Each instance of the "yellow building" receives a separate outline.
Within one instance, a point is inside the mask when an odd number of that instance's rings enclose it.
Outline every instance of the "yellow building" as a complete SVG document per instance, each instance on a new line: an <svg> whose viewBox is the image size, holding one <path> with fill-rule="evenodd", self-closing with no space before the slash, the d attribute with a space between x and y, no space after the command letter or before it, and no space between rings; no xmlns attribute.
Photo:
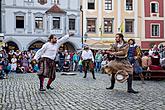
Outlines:
<svg viewBox="0 0 165 110"><path fill-rule="evenodd" d="M93 46L93 48L100 48L102 47L98 45L100 44L105 46L103 47L106 48L105 44L106 45L108 45L113 42L114 42L115 38L114 37L116 33L118 33L122 32L125 36L125 40L127 40L131 38L135 39L136 43L141 46L141 42L144 41L144 42L148 41L148 39L145 33L150 29L145 29L146 25L145 20L146 22L145 11L146 13L145 4L146 0L81 0L82 11L81 16L81 23L82 21L81 31L84 38L88 44ZM157 38L153 38L152 41L158 40ZM154 7L150 6L150 10L154 10L152 8ZM160 18L158 17L153 19L155 19L156 20ZM164 36L163 39L158 39L160 40L164 40ZM161 18L159 19L164 19L165 18ZM152 19L152 18L153 17L149 18Z"/></svg>

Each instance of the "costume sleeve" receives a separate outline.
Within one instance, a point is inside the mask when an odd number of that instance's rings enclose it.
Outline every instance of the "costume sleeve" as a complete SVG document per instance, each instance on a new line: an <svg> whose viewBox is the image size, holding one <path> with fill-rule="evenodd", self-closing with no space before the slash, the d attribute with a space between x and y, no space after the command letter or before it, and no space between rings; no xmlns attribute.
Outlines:
<svg viewBox="0 0 165 110"><path fill-rule="evenodd" d="M127 55L129 46L127 44L126 46L122 48L122 49L117 52L114 52L114 55L121 56L126 56Z"/></svg>
<svg viewBox="0 0 165 110"><path fill-rule="evenodd" d="M94 62L94 58L93 53L90 49L90 54L93 62Z"/></svg>
<svg viewBox="0 0 165 110"><path fill-rule="evenodd" d="M84 61L84 51L82 51L81 57Z"/></svg>
<svg viewBox="0 0 165 110"><path fill-rule="evenodd" d="M66 35L58 40L57 41L58 45L60 45L64 43L69 37L69 35Z"/></svg>
<svg viewBox="0 0 165 110"><path fill-rule="evenodd" d="M108 49L112 52L115 52L115 44L111 44L110 47L110 49Z"/></svg>
<svg viewBox="0 0 165 110"><path fill-rule="evenodd" d="M142 57L141 48L138 46L136 47L135 56L140 57Z"/></svg>
<svg viewBox="0 0 165 110"><path fill-rule="evenodd" d="M37 51L34 57L34 59L38 60L45 51L47 47L47 43L45 43L42 47L42 48Z"/></svg>

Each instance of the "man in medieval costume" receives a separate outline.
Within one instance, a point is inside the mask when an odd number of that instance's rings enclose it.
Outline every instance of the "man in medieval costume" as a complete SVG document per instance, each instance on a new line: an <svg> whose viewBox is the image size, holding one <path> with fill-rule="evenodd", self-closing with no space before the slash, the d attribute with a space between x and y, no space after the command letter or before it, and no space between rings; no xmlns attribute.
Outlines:
<svg viewBox="0 0 165 110"><path fill-rule="evenodd" d="M124 82L126 79L128 83L128 87L127 92L130 93L138 93L138 92L133 90L132 88L133 72L133 68L128 59L127 58L128 49L129 45L124 41L124 37L123 34L118 33L115 37L116 37L115 40L116 41L114 45L113 43L112 46L109 52L110 55L114 56L114 60L113 58L107 65L103 67L103 69L107 74L111 74L111 86L105 89L113 89L115 84L115 80L116 80L115 78L117 77L116 74L121 72L124 77L123 81L120 82Z"/></svg>
<svg viewBox="0 0 165 110"><path fill-rule="evenodd" d="M63 44L69 37L73 35L73 33L72 33L68 35L66 35L58 40L57 41L57 37L54 35L50 35L50 36L47 43L44 44L41 49L38 50L35 55L33 59L33 60L37 60L38 61L39 59L39 65L40 69L38 73L39 78L40 82L40 89L38 90L43 91L45 91L44 87L43 89L44 78L49 78L46 88L51 90L54 88L50 86L53 81L55 80L56 74L56 65L55 61L56 55L61 44Z"/></svg>
<svg viewBox="0 0 165 110"><path fill-rule="evenodd" d="M86 78L87 76L87 70L90 70L91 74L92 72L93 79L97 79L95 78L94 69L94 59L93 52L90 50L88 45L85 45L84 47L84 51L83 49L81 57L82 59L82 64L84 72L84 77L82 78Z"/></svg>

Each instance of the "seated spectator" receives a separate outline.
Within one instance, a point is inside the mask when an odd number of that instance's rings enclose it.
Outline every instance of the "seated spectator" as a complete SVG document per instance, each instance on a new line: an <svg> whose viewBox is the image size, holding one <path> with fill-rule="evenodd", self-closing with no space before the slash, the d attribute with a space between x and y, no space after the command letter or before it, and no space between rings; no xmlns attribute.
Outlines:
<svg viewBox="0 0 165 110"><path fill-rule="evenodd" d="M142 58L142 66L143 70L148 70L150 65L151 65L151 57L150 57L148 52L144 52L144 56Z"/></svg>
<svg viewBox="0 0 165 110"><path fill-rule="evenodd" d="M26 72L31 73L33 73L33 71L34 73L33 68L31 64L29 64L28 71Z"/></svg>
<svg viewBox="0 0 165 110"><path fill-rule="evenodd" d="M165 58L163 58L161 64L160 63L161 67L162 68L165 70Z"/></svg>
<svg viewBox="0 0 165 110"><path fill-rule="evenodd" d="M16 73L24 73L25 72L25 68L19 64L18 64L16 68Z"/></svg>
<svg viewBox="0 0 165 110"><path fill-rule="evenodd" d="M29 63L26 57L27 56L23 56L23 58L21 62L22 66L24 67L26 72L28 72L29 68Z"/></svg>
<svg viewBox="0 0 165 110"><path fill-rule="evenodd" d="M158 52L154 52L152 56L151 57L152 65L156 65L159 66L160 64L160 56Z"/></svg>
<svg viewBox="0 0 165 110"><path fill-rule="evenodd" d="M33 68L33 72L38 72L39 71L39 67L37 63L35 63Z"/></svg>
<svg viewBox="0 0 165 110"><path fill-rule="evenodd" d="M4 58L0 58L0 79L5 79L4 68Z"/></svg>

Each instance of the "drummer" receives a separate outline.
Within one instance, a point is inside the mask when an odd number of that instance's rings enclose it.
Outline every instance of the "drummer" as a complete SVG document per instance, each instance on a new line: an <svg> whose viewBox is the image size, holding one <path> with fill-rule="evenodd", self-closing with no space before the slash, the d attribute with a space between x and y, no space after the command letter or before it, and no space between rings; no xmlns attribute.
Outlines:
<svg viewBox="0 0 165 110"><path fill-rule="evenodd" d="M133 93L135 94L139 92L132 89L133 72L133 68L131 64L129 62L127 58L128 46L129 45L125 42L123 34L119 33L115 35L115 44L112 44L112 46L110 50L112 50L108 53L110 54L114 56L115 56L115 58L109 62L106 66L103 67L104 71L108 74L112 74L111 79L111 86L105 89L113 89L115 84L115 77L116 73L124 76L123 80L120 81L123 82L126 80L127 80L128 84L127 92L129 93Z"/></svg>

